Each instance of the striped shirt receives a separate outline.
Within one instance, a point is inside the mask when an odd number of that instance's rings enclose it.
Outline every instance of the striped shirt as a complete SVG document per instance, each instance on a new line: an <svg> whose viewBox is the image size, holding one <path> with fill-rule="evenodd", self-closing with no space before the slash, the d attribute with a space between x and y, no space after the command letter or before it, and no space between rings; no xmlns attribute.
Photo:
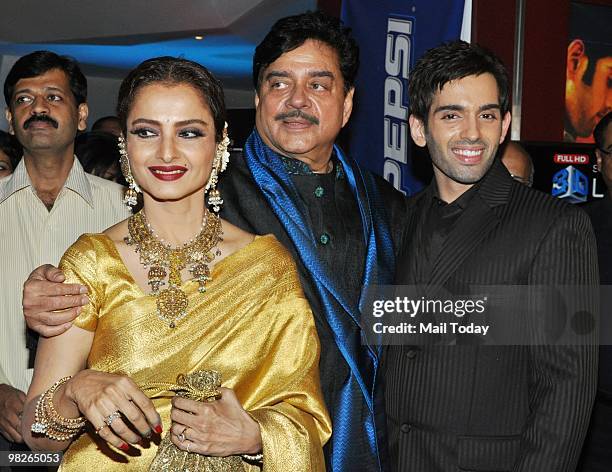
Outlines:
<svg viewBox="0 0 612 472"><path fill-rule="evenodd" d="M27 393L34 369L28 367L29 352L26 346L26 326L22 311L22 291L23 283L34 268L48 263L56 266L66 249L82 234L88 232L99 232L129 216L129 210L122 204L123 186L85 173L77 158L50 212L38 197L32 185L23 158L13 174L0 180L0 384L8 384Z"/></svg>

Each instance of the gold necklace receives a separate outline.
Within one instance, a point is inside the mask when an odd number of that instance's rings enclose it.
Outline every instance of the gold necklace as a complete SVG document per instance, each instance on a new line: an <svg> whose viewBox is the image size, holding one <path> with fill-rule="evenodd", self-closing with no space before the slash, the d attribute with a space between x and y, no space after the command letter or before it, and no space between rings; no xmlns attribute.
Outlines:
<svg viewBox="0 0 612 472"><path fill-rule="evenodd" d="M124 238L126 245L135 245L135 251L140 255L140 262L145 268L149 267L148 276L148 283L151 287L151 293L156 296L157 314L160 319L169 323L169 328L174 328L179 320L186 316L188 304L187 296L181 288L182 284L181 271L187 267L194 278L199 284L199 292L203 293L206 289L206 282L211 280L210 271L208 265L220 251L212 251L222 239L221 221L218 215L211 213L205 208L201 231L197 236L179 247L173 248L156 235L146 218L145 214L142 210L129 218L128 223L129 236ZM167 287L160 292L160 287L166 285L164 279L168 276Z"/></svg>

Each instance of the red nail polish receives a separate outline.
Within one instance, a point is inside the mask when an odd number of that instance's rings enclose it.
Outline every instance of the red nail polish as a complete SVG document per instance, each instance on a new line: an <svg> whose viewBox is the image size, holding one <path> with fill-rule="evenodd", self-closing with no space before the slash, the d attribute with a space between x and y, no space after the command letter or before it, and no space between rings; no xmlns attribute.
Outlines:
<svg viewBox="0 0 612 472"><path fill-rule="evenodd" d="M156 425L154 428L154 429L157 434L161 434L163 430L161 425Z"/></svg>
<svg viewBox="0 0 612 472"><path fill-rule="evenodd" d="M128 451L129 449L129 445L127 443L123 443L120 445L120 449L122 449L124 451Z"/></svg>

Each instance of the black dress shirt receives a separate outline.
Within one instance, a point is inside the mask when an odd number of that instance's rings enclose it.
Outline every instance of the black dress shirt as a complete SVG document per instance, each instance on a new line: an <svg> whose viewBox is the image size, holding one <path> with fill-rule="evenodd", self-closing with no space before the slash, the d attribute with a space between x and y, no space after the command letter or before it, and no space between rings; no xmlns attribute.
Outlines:
<svg viewBox="0 0 612 472"><path fill-rule="evenodd" d="M412 250L420 256L412 261L417 265L414 269L418 284L424 284L429 280L433 265L440 253L449 234L460 216L467 207L475 190L475 185L453 202L447 203L438 197L437 187L434 180L428 192L428 207L416 229L418 233Z"/></svg>
<svg viewBox="0 0 612 472"><path fill-rule="evenodd" d="M339 163L333 159L334 170L324 174L313 173L308 166L300 161L285 158L285 165L307 209L310 227L318 243L317 255L333 273L342 274L336 281L339 288L344 291L350 301L355 303L359 301L366 251L360 215L358 206Z"/></svg>

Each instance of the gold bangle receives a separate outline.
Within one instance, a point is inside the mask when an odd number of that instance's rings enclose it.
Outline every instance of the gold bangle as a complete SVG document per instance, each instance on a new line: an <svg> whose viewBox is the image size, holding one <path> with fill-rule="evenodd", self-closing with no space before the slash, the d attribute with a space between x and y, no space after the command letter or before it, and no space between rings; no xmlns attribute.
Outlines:
<svg viewBox="0 0 612 472"><path fill-rule="evenodd" d="M56 391L60 386L68 381L72 377L68 376L57 381L44 393L38 399L35 411L35 421L31 427L31 432L43 435L51 439L59 441L66 441L71 439L78 434L86 422L85 418L81 416L77 418L67 418L60 415L56 410L53 403L53 397Z"/></svg>

